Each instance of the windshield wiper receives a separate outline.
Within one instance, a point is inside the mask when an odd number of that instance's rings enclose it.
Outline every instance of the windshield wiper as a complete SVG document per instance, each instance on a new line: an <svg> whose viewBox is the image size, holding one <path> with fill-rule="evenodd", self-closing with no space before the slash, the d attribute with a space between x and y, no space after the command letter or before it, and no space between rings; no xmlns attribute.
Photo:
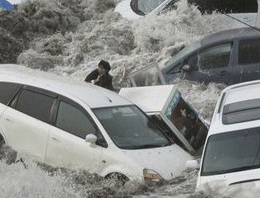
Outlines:
<svg viewBox="0 0 260 198"><path fill-rule="evenodd" d="M165 144L151 144L139 145L127 147L127 149L145 149L152 148L163 147L168 146L174 144L171 142L169 142Z"/></svg>

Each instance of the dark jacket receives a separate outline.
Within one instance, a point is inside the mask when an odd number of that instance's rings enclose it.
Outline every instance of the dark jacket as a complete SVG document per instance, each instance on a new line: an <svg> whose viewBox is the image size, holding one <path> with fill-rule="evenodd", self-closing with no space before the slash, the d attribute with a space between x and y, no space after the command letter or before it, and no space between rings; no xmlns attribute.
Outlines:
<svg viewBox="0 0 260 198"><path fill-rule="evenodd" d="M99 78L100 79L93 84L97 85L111 90L114 90L112 83L112 76L107 73L107 74L104 75Z"/></svg>
<svg viewBox="0 0 260 198"><path fill-rule="evenodd" d="M112 84L112 80L113 80L111 75L108 73L104 74L106 75L100 76L99 80L94 83L94 84L113 91L114 89ZM85 79L86 82L91 82L92 80L96 80L98 78L99 74L98 69L96 69L92 71Z"/></svg>
<svg viewBox="0 0 260 198"><path fill-rule="evenodd" d="M91 82L93 80L97 79L98 75L99 77L99 73L98 69L93 70L88 76L87 74L87 77L85 79L86 82Z"/></svg>

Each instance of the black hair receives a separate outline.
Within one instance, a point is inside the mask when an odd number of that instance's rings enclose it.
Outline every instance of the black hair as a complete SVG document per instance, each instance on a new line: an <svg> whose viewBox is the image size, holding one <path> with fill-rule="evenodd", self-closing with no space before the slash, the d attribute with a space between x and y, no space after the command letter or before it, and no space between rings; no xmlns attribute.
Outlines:
<svg viewBox="0 0 260 198"><path fill-rule="evenodd" d="M98 67L103 68L107 70L107 72L109 72L111 68L109 62L102 60L98 63Z"/></svg>

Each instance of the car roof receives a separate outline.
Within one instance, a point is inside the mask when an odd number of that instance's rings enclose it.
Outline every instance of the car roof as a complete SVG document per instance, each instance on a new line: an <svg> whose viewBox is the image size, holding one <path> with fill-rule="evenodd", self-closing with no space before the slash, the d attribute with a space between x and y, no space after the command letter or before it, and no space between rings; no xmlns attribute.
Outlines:
<svg viewBox="0 0 260 198"><path fill-rule="evenodd" d="M32 86L44 89L54 92L69 98L73 100L79 100L83 102L91 108L96 108L114 106L134 104L131 102L114 92L92 84L84 81L80 81L67 77L55 75L55 74L33 69L27 67L14 64L2 64L0 67L0 81L5 82L11 82L23 84Z"/></svg>
<svg viewBox="0 0 260 198"><path fill-rule="evenodd" d="M242 129L254 127L259 127L260 125L259 119L255 120L244 121L230 124L223 124L223 112L228 109L224 109L224 107L228 107L231 104L244 104L245 106L238 107L240 106L236 105L236 107L240 110L248 110L247 107L251 105L251 108L255 106L260 100L260 80L254 80L256 81L252 81L241 83L240 83L230 86L226 88L222 91L217 103L215 109L211 122L210 128L208 133L208 137L209 136L213 134L227 132ZM242 102L247 101L246 104ZM260 106L260 105L257 104L257 106Z"/></svg>
<svg viewBox="0 0 260 198"><path fill-rule="evenodd" d="M211 34L205 37L201 40L201 45L204 46L209 45L213 43L223 42L224 41L236 39L250 38L253 37L260 37L260 30L257 29L252 27L247 27L243 28L238 28L221 31L213 34Z"/></svg>

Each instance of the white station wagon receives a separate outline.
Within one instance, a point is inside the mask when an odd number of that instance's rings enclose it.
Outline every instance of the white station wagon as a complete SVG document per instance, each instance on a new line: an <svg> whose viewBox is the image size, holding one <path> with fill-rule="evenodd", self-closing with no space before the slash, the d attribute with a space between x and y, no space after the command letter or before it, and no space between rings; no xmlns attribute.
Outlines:
<svg viewBox="0 0 260 198"><path fill-rule="evenodd" d="M252 186L246 189L251 191L254 187L259 190L260 184L260 81L258 80L238 84L230 86L223 90L215 108L205 145L202 157L197 183L197 189L204 189L210 187L214 189L222 189L241 188L241 186ZM196 163L189 160L188 165L190 167L195 167Z"/></svg>
<svg viewBox="0 0 260 198"><path fill-rule="evenodd" d="M120 96L116 93L88 83L62 78L53 74L29 69L25 67L16 65L0 65L0 141L17 151L28 153L38 161L53 166L87 170L92 173L96 173L104 177L115 175L125 180L136 180L142 182L160 182L169 180L181 174L185 168L185 162L193 157L165 136L150 120L147 115L131 102Z"/></svg>

